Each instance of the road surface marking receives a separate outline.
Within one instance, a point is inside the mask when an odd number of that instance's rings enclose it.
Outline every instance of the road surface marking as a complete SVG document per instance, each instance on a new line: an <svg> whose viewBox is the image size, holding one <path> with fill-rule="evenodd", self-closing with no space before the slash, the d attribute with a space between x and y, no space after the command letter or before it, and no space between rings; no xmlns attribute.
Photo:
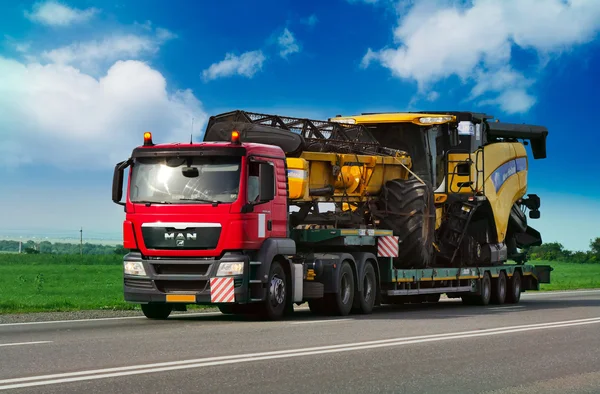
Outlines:
<svg viewBox="0 0 600 394"><path fill-rule="evenodd" d="M46 375L7 379L0 380L0 390L12 389L82 381L87 381L108 378L196 368L266 360L307 356L370 349L390 347L422 343L499 335L530 331L594 324L600 324L600 317L505 327L440 334L360 342L326 346L234 355L140 365L111 368Z"/></svg>
<svg viewBox="0 0 600 394"><path fill-rule="evenodd" d="M294 322L289 323L293 325L304 324L323 323L337 322L344 321L354 320L356 319L347 318L343 318L341 319L336 319L318 320L314 320L295 322Z"/></svg>
<svg viewBox="0 0 600 394"><path fill-rule="evenodd" d="M17 346L28 345L41 344L52 343L52 341L36 341L32 342L28 342L12 343L0 343L0 347Z"/></svg>
<svg viewBox="0 0 600 394"><path fill-rule="evenodd" d="M553 291L525 293L522 294L522 297L541 296L545 296L550 295L559 296L565 294L576 294L595 293L599 293L600 289L594 289L590 290L585 290L563 291Z"/></svg>

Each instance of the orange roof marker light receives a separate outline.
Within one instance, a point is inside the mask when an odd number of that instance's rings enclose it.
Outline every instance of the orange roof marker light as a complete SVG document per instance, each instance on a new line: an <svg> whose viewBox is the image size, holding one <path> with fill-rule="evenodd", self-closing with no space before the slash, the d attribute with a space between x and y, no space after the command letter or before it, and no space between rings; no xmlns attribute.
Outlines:
<svg viewBox="0 0 600 394"><path fill-rule="evenodd" d="M149 146L153 145L152 137L152 133L150 132L145 132L143 136L144 138L144 146Z"/></svg>
<svg viewBox="0 0 600 394"><path fill-rule="evenodd" d="M236 144L240 144L240 134L239 132L234 130L231 134L231 143Z"/></svg>

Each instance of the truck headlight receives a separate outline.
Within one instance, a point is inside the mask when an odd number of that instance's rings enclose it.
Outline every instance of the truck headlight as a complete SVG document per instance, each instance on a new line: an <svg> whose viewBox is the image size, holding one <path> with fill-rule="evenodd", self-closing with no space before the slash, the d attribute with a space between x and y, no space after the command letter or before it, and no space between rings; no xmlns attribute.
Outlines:
<svg viewBox="0 0 600 394"><path fill-rule="evenodd" d="M128 261L124 262L124 273L128 275L145 276L146 276L146 273L143 265L141 262L131 261Z"/></svg>
<svg viewBox="0 0 600 394"><path fill-rule="evenodd" d="M244 268L244 262L222 262L219 266L216 276L222 276L239 275L243 274Z"/></svg>

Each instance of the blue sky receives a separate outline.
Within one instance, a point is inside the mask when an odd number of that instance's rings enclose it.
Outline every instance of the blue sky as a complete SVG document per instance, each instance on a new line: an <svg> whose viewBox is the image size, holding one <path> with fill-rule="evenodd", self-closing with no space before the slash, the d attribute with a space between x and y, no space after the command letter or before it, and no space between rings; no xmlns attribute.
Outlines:
<svg viewBox="0 0 600 394"><path fill-rule="evenodd" d="M447 109L485 111L504 121L541 124L549 127L548 159L530 162L529 191L542 197L542 219L533 222L546 242L558 241L570 249L587 250L590 239L600 235L600 166L597 157L597 89L600 79L600 2L593 0L501 0L429 0L419 1L365 0L228 2L63 0L38 2L25 0L0 3L0 172L2 180L0 233L35 231L77 235L81 225L88 235L120 237L123 210L109 199L113 166L142 141L142 132L152 130L156 141L188 140L194 119L193 135L199 140L209 115L238 108L317 118L373 111Z"/></svg>

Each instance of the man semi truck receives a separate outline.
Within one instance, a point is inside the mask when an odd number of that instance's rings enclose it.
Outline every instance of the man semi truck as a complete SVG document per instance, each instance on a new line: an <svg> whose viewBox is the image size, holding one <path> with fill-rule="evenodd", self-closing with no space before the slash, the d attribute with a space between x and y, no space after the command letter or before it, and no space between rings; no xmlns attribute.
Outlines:
<svg viewBox="0 0 600 394"><path fill-rule="evenodd" d="M235 111L211 117L202 143L154 144L152 133L145 132L143 145L134 148L130 158L115 165L112 192L113 201L124 206L126 215L123 224L124 247L130 251L124 258L124 294L126 301L140 304L147 318L162 319L190 304L215 305L224 313L260 314L268 319L280 319L305 301L314 313L336 315L371 312L375 305L409 302L437 302L441 294L461 298L467 304L518 303L522 291L539 289L540 283L549 283L551 267L527 265L524 248L542 243L540 234L528 225L525 210L530 209L530 218L539 218L540 199L535 195L526 196L528 162L524 145L531 141L534 158L545 158L545 127L489 122L490 115L462 112L367 114L321 121ZM124 173L129 168L125 198L123 202ZM335 209L322 212L322 203L332 203Z"/></svg>

